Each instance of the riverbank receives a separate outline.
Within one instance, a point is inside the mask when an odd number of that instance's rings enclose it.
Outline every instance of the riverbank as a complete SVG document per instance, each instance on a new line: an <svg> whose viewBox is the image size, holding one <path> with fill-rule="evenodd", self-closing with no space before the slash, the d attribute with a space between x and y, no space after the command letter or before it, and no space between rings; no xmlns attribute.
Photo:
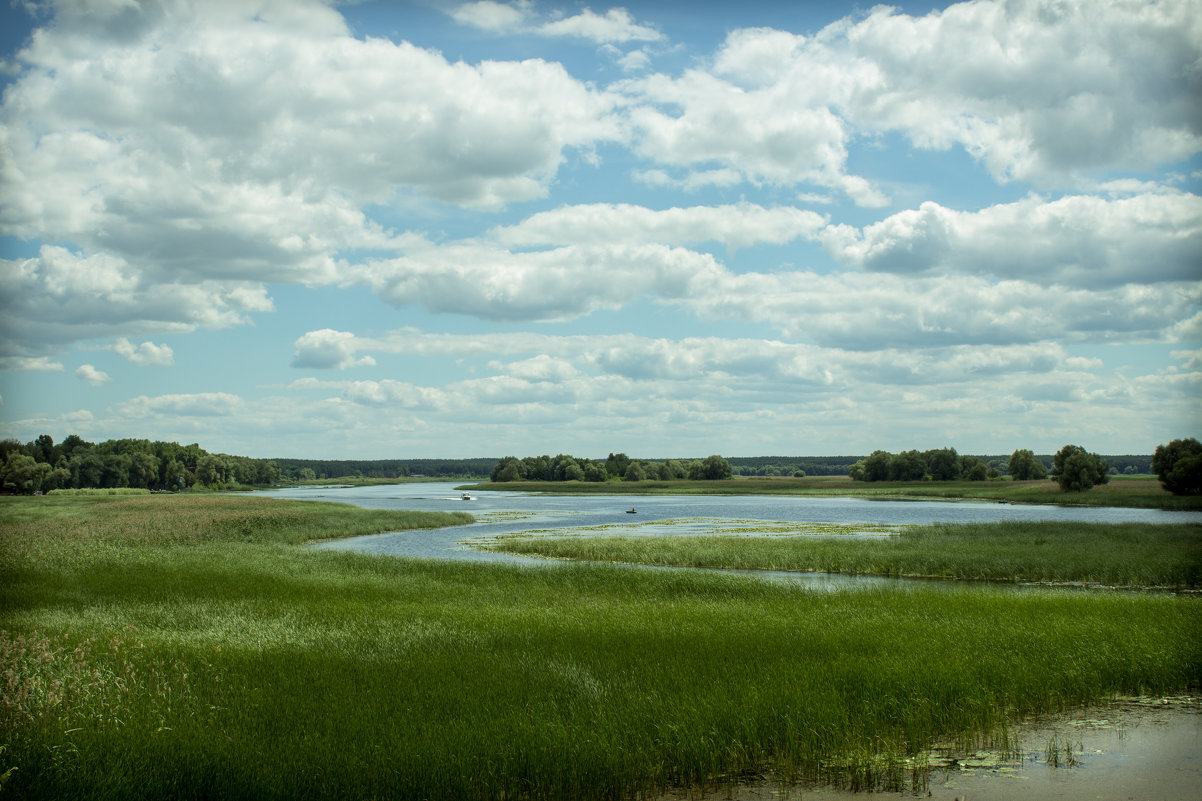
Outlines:
<svg viewBox="0 0 1202 801"><path fill-rule="evenodd" d="M468 491L517 491L561 494L666 495L789 495L819 497L856 497L896 500L969 500L1007 503L1148 508L1184 511L1202 511L1202 496L1176 496L1164 490L1154 476L1114 476L1108 484L1097 486L1086 492L1063 492L1055 482L1048 480L1035 481L861 482L845 477L826 477L735 478L717 481L563 482L481 482L462 485Z"/></svg>
<svg viewBox="0 0 1202 801"><path fill-rule="evenodd" d="M677 787L731 785L766 772L789 781L890 782L907 760L948 739L969 744L994 736L1015 718L1137 692L1171 693L1202 685L1202 605L1172 596L1050 592L882 590L816 594L745 578L567 564L554 570L374 557L297 547L301 542L397 522L354 507L226 496L20 499L0 504L0 767L16 796L35 798L337 798L362 797L607 799L640 797Z"/></svg>

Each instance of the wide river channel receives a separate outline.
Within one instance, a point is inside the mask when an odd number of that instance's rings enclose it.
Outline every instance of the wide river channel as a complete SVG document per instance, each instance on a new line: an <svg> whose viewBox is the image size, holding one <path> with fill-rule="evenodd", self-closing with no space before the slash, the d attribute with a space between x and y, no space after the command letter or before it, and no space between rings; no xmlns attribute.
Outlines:
<svg viewBox="0 0 1202 801"><path fill-rule="evenodd" d="M455 483L414 483L364 487L320 487L274 490L263 494L279 497L343 502L369 508L470 512L477 520L474 524L435 530L393 532L320 543L313 547L430 559L447 559L546 566L557 563L472 548L471 543L508 534L619 534L642 535L703 533L735 526L753 532L757 523L827 524L866 529L865 536L881 536L873 527L957 522L1046 521L1189 523L1202 524L1202 513L1136 509L929 501L879 501L866 499L769 496L563 496L513 492L473 492L467 501ZM958 759L933 774L928 790L930 799L989 801L1005 799L1161 799L1165 801L1192 801L1202 797L1202 703L1196 698L1175 699L1132 699L1020 724L1020 752L1001 755L982 752ZM844 591L884 585L905 586L907 580L748 571L764 579L794 582L807 590ZM895 793L846 794L827 788L791 788L746 786L720 797L749 801L818 797L830 801L871 797L900 797ZM1051 742L1070 752L1070 766L1052 765L1045 756ZM951 589L957 582L936 582Z"/></svg>
<svg viewBox="0 0 1202 801"><path fill-rule="evenodd" d="M546 560L475 549L471 542L534 531L541 535L584 533L625 535L694 534L739 526L752 532L756 523L833 524L844 527L864 526L867 536L881 536L875 527L949 523L1012 521L1040 521L1202 523L1202 513L1108 507L1071 507L975 502L873 500L847 497L687 495L554 495L505 491L471 493L468 501L451 481L356 487L311 487L274 490L263 493L277 497L344 502L368 508L468 512L477 520L473 524L433 530L391 532L321 543L314 547L411 557L546 565ZM811 581L826 581L822 577L810 576Z"/></svg>

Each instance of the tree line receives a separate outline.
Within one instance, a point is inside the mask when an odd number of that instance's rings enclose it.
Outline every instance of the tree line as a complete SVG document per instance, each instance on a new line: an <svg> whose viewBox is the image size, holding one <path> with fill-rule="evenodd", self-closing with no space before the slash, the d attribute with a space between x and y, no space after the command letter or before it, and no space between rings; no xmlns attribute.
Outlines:
<svg viewBox="0 0 1202 801"><path fill-rule="evenodd" d="M914 450L903 451L895 454L882 450L873 451L869 456L855 462L847 472L853 480L868 482L885 481L911 481L932 480L937 481L966 480L981 481L1000 477L1001 470L978 457L958 454L954 447L922 451ZM1042 462L1032 456L1029 470L1034 470L1036 465L1043 467Z"/></svg>
<svg viewBox="0 0 1202 801"><path fill-rule="evenodd" d="M50 435L44 434L25 444L14 439L0 440L0 490L7 493L31 494L59 489L113 489L128 488L177 491L197 486L216 490L271 485L280 481L279 465L274 461L222 454L211 454L194 444L188 445L142 439L113 439L93 444L73 434L56 444Z"/></svg>
<svg viewBox="0 0 1202 801"><path fill-rule="evenodd" d="M413 477L432 477L453 479L481 478L489 475L497 461L495 458L378 460L327 460L276 458L275 462L279 465L282 481L326 480L353 477L380 479L393 479Z"/></svg>
<svg viewBox="0 0 1202 801"><path fill-rule="evenodd" d="M602 461L562 454L552 457L547 455L519 458L509 455L497 461L490 474L490 481L501 483L520 481L541 481L552 482L569 481L602 482L613 480L633 481L656 480L722 480L732 477L732 468L729 461L718 455L711 455L704 459L651 461L632 458L623 453L610 453L606 460Z"/></svg>
<svg viewBox="0 0 1202 801"><path fill-rule="evenodd" d="M879 450L853 464L847 474L855 481L944 481L959 480L982 481L1001 478L1004 473L1014 480L1055 480L1064 491L1085 491L1108 482L1110 475L1121 471L1127 474L1155 472L1166 489L1175 494L1202 494L1202 445L1194 438L1176 440L1158 447L1152 457L1109 457L1122 464L1116 465L1078 445L1067 444L1049 459L1037 456L1029 449L1015 449L1003 467L995 460L987 461L978 457L958 454L953 447L923 451L911 450L895 453Z"/></svg>
<svg viewBox="0 0 1202 801"><path fill-rule="evenodd" d="M886 481L951 481L956 480L983 481L1001 478L1003 471L996 462L989 463L979 457L958 454L955 448L948 447L923 451L911 450L894 453L878 450L853 465L847 474L854 480L867 482ZM1052 457L1050 466L1028 449L1014 450L1003 470L1014 480L1042 480L1052 476L1065 490L1085 490L1109 480L1110 465L1103 459L1076 445L1067 445Z"/></svg>

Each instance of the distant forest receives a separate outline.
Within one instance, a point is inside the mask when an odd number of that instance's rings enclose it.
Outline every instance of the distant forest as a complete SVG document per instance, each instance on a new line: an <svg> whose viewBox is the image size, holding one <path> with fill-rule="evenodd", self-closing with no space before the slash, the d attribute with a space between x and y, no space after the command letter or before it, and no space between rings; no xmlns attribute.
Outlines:
<svg viewBox="0 0 1202 801"><path fill-rule="evenodd" d="M497 462L498 458L444 459L345 460L321 460L278 458L271 460L279 465L282 479L290 481L321 480L354 477L389 479L425 477L433 478L462 479L487 477Z"/></svg>
<svg viewBox="0 0 1202 801"><path fill-rule="evenodd" d="M451 459L320 460L283 458L262 459L207 452L198 445L124 438L92 444L73 434L57 444L45 433L27 444L14 439L0 440L0 492L29 494L60 489L99 488L135 488L176 491L193 488L221 490L344 478L388 479L429 478L452 480L486 479L510 463L523 479L560 480L577 475L569 462L577 464L582 472L597 472L594 481L626 476L631 464L638 465L633 475L650 478L690 476L690 471L706 477L741 476L845 476L869 456L781 456L645 460L611 453L606 461L560 456ZM1103 455L1111 474L1152 474L1152 455ZM983 455L963 458L983 463L991 476L1006 475L1011 455ZM1052 467L1052 454L1034 456L1048 468Z"/></svg>
<svg viewBox="0 0 1202 801"><path fill-rule="evenodd" d="M176 491L197 487L216 490L272 485L280 481L280 470L273 461L223 454L212 454L195 445L140 439L123 439L92 443L73 434L56 444L49 435L44 434L24 445L15 439L0 440L0 490L6 493L29 494L67 489L133 489Z"/></svg>

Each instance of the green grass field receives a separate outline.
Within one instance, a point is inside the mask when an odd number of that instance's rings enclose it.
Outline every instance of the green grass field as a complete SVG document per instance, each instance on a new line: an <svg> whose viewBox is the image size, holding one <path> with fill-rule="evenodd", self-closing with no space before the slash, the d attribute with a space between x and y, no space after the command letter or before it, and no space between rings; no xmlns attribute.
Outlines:
<svg viewBox="0 0 1202 801"><path fill-rule="evenodd" d="M921 754L933 739L997 737L1015 715L1061 709L1120 693L1170 693L1202 685L1202 605L1165 594L994 591L979 587L812 593L745 578L582 565L524 568L425 562L304 549L300 542L382 529L445 524L453 519L248 497L4 498L0 514L0 772L11 771L1 793L24 798L243 798L608 799L645 797L665 788L729 783L768 775L780 780L822 779L855 786L897 783L906 755Z"/></svg>

